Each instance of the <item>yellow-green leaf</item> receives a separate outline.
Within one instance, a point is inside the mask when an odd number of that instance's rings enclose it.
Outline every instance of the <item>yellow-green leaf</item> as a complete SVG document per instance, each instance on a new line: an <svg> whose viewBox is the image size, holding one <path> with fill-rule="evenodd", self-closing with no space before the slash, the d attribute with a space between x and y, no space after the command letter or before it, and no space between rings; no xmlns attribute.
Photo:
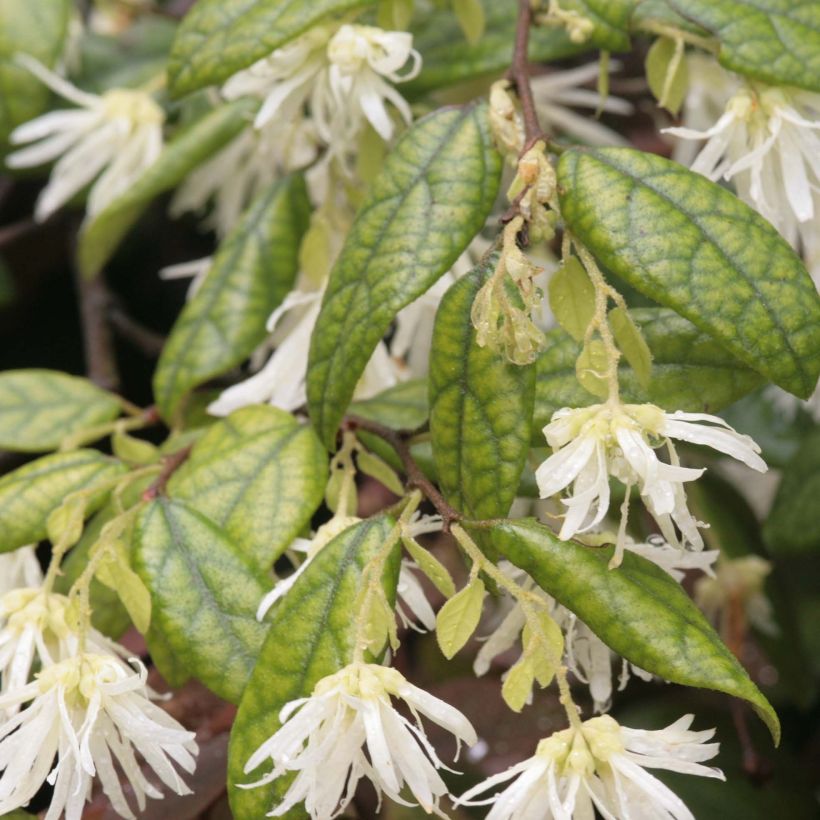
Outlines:
<svg viewBox="0 0 820 820"><path fill-rule="evenodd" d="M436 620L436 634L439 646L445 657L450 659L463 647L475 631L481 616L486 588L480 578L476 577L461 590L448 600L438 612Z"/></svg>
<svg viewBox="0 0 820 820"><path fill-rule="evenodd" d="M660 105L676 115L684 101L688 87L688 69L682 40L674 40L668 37L662 37L657 39L648 52L645 63L647 78L651 90Z"/></svg>
<svg viewBox="0 0 820 820"><path fill-rule="evenodd" d="M407 537L402 539L403 544L419 568L445 597L449 598L455 594L455 586L449 571L431 553L420 545L412 538Z"/></svg>
<svg viewBox="0 0 820 820"><path fill-rule="evenodd" d="M476 44L481 38L484 32L486 20L485 19L484 8L480 0L452 0L455 14L467 40L471 44Z"/></svg>
<svg viewBox="0 0 820 820"><path fill-rule="evenodd" d="M557 322L574 338L580 342L583 338L595 312L595 289L580 261L575 257L570 257L555 273L550 280L548 288L550 307Z"/></svg>
<svg viewBox="0 0 820 820"><path fill-rule="evenodd" d="M608 318L617 345L620 350L634 371L639 384L646 390L650 382L652 370L652 354L646 341L628 311L618 307L610 311Z"/></svg>
<svg viewBox="0 0 820 820"><path fill-rule="evenodd" d="M597 339L591 339L582 349L576 361L575 370L578 383L588 392L600 398L606 398L608 394L608 387L607 380L603 375L606 371L608 364L608 357L604 343Z"/></svg>
<svg viewBox="0 0 820 820"><path fill-rule="evenodd" d="M137 630L143 634L148 632L151 619L151 594L138 575L131 569L129 554L123 542L118 542L107 551L97 570L96 575L100 582L116 592Z"/></svg>

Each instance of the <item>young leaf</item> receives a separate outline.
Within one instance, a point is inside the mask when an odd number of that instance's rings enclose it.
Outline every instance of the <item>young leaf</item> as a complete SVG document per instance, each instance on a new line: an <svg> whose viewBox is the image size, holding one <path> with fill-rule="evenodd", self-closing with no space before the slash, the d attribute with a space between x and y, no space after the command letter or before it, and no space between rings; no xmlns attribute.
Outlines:
<svg viewBox="0 0 820 820"><path fill-rule="evenodd" d="M678 113L688 91L688 71L686 58L683 49L683 41L676 41L668 37L660 37L653 44L647 54L645 65L649 86L659 105L665 108L674 115Z"/></svg>
<svg viewBox="0 0 820 820"><path fill-rule="evenodd" d="M435 320L430 360L430 429L435 462L441 488L449 501L466 514L480 519L506 515L513 501L529 448L535 384L535 365L517 366L487 347L479 348L471 319L471 308L477 294L494 269L498 256L493 256L452 286L442 299Z"/></svg>
<svg viewBox="0 0 820 820"><path fill-rule="evenodd" d="M360 472L375 479L397 496L402 496L404 493L404 488L402 483L397 474L390 465L374 454L367 451L363 451L357 454L357 465Z"/></svg>
<svg viewBox="0 0 820 820"><path fill-rule="evenodd" d="M268 633L252 675L243 695L231 734L229 754L229 798L235 820L257 820L266 815L285 793L288 777L251 790L237 787L258 779L268 771L263 767L246 774L243 767L256 749L280 727L279 714L285 704L297 698L309 696L319 680L338 671L352 660L356 628L356 622L351 609L360 591L362 570L382 546L395 522L386 517L376 517L361 522L347 529L321 549L287 594L286 605L274 609ZM385 586L388 600L393 602L398 578L398 552L397 548ZM305 814L300 808L287 813L285 818L301 818Z"/></svg>
<svg viewBox="0 0 820 820"><path fill-rule="evenodd" d="M590 548L571 542L562 542L547 528L531 520L501 522L493 528L493 543L500 553L526 572L548 593L573 612L615 652L641 668L669 681L689 686L713 689L748 701L767 725L776 745L780 735L779 721L772 707L679 584L650 561L627 551L622 565L616 570L607 569L613 548Z"/></svg>
<svg viewBox="0 0 820 820"><path fill-rule="evenodd" d="M56 449L63 439L81 431L115 419L121 411L121 404L117 397L99 388L86 379L73 376L57 371L37 369L7 371L0 373L0 448L20 452L35 452Z"/></svg>
<svg viewBox="0 0 820 820"><path fill-rule="evenodd" d="M501 693L506 704L513 712L520 712L530 697L535 679L535 675L532 662L529 658L522 655L514 665L508 670L502 686Z"/></svg>
<svg viewBox="0 0 820 820"><path fill-rule="evenodd" d="M208 86L221 83L237 72L249 66L331 15L341 15L354 9L375 5L376 0L199 0L180 24L168 63L169 86L173 95L179 97Z"/></svg>
<svg viewBox="0 0 820 820"><path fill-rule="evenodd" d="M335 446L337 426L349 404L356 385L372 353L398 311L426 291L450 267L484 223L497 192L500 162L489 132L485 104L439 110L416 122L394 147L361 208L334 267L312 338L307 379L308 407L320 437L330 450Z"/></svg>
<svg viewBox="0 0 820 820"><path fill-rule="evenodd" d="M450 598L455 594L455 586L449 571L434 557L430 551L423 548L415 539L407 537L402 539L403 544L419 568L445 597Z"/></svg>
<svg viewBox="0 0 820 820"><path fill-rule="evenodd" d="M124 544L119 542L112 554L107 554L98 567L96 575L100 582L116 592L134 625L140 633L147 634L151 619L151 594L138 575L131 569L129 555Z"/></svg>
<svg viewBox="0 0 820 820"><path fill-rule="evenodd" d="M635 403L651 402L660 406L692 412L717 412L761 385L763 380L757 373L747 368L710 337L669 309L643 308L629 311L647 342L653 358L652 378L646 389L640 385L635 372L622 361L619 376L623 401ZM540 431L555 411L563 407L580 407L596 403L597 399L582 388L576 380L575 366L581 348L558 328L547 333L547 345L536 363L537 374L533 431L536 440L543 444Z"/></svg>
<svg viewBox="0 0 820 820"><path fill-rule="evenodd" d="M555 273L550 280L548 290L550 307L557 322L577 341L582 341L595 312L595 290L583 266L576 257L570 257Z"/></svg>
<svg viewBox="0 0 820 820"><path fill-rule="evenodd" d="M85 506L85 514L90 515L104 503L110 489L108 482L126 471L121 463L94 450L84 449L70 452L58 453L42 457L7 474L0 481L0 552L8 551L46 538L48 516L63 504L64 499L73 492L99 486L105 488L92 493Z"/></svg>
<svg viewBox="0 0 820 820"><path fill-rule="evenodd" d="M263 596L268 592L269 583L244 557L238 548L219 527L191 507L179 501L159 498L145 506L134 526L134 561L136 571L151 591L155 626L186 669L219 696L237 704L252 670L266 633L266 626L256 621L256 611Z"/></svg>
<svg viewBox="0 0 820 820"><path fill-rule="evenodd" d="M72 12L71 0L39 0L35 4L29 0L3 0L0 4L0 87L4 92L0 96L0 155L3 154L8 135L17 126L38 116L47 106L51 92L41 81L15 61L17 53L27 53L50 68L62 54Z"/></svg>
<svg viewBox="0 0 820 820"><path fill-rule="evenodd" d="M652 355L647 343L628 311L617 307L610 311L608 318L617 345L620 350L634 371L637 379L642 388L646 389L650 383L652 370Z"/></svg>
<svg viewBox="0 0 820 820"><path fill-rule="evenodd" d="M248 116L258 103L246 98L221 106L200 119L169 142L156 162L127 190L97 214L86 220L81 229L78 240L78 266L85 277L92 278L98 274L115 251L124 236L155 197L175 187L195 168L220 149L248 125Z"/></svg>
<svg viewBox="0 0 820 820"><path fill-rule="evenodd" d="M586 18L594 25L588 41L598 48L608 51L628 51L630 47L629 28L630 17L636 0L561 0L560 6L567 11L574 11Z"/></svg>
<svg viewBox="0 0 820 820"><path fill-rule="evenodd" d="M738 358L796 396L809 397L820 374L820 296L800 259L770 224L723 187L664 158L627 148L607 148L590 151L571 149L562 154L557 168L562 214L569 228L606 267L654 300L673 309L715 338Z"/></svg>
<svg viewBox="0 0 820 820"><path fill-rule="evenodd" d="M310 208L303 177L294 175L275 182L258 196L243 215L236 227L221 245L201 286L183 309L161 354L154 379L154 388L158 406L166 419L173 419L184 396L196 386L242 362L266 336L266 320L289 291L297 274L299 244L307 227Z"/></svg>
<svg viewBox="0 0 820 820"><path fill-rule="evenodd" d="M673 7L683 15L712 32L720 41L719 60L726 68L775 85L797 86L813 91L820 91L820 10L814 0L721 0L670 0Z"/></svg>
<svg viewBox="0 0 820 820"><path fill-rule="evenodd" d="M603 376L608 366L608 357L603 343L598 339L593 339L583 346L575 364L575 373L578 384L587 392L599 398L606 398L608 394L608 386L607 381Z"/></svg>
<svg viewBox="0 0 820 820"><path fill-rule="evenodd" d="M307 524L321 502L327 478L327 455L310 426L300 424L292 415L273 407L258 405L241 409L213 425L195 445L189 458L173 476L167 489L171 497L185 501L221 527L243 555L261 571L267 571L276 559Z"/></svg>
<svg viewBox="0 0 820 820"><path fill-rule="evenodd" d="M451 659L466 643L475 631L481 616L486 588L480 578L476 577L466 586L447 601L437 613L436 622L436 636L440 648L446 659Z"/></svg>
<svg viewBox="0 0 820 820"><path fill-rule="evenodd" d="M461 28L468 42L473 45L479 42L484 32L486 22L483 5L480 0L453 0L453 8Z"/></svg>
<svg viewBox="0 0 820 820"><path fill-rule="evenodd" d="M422 426L429 418L428 388L426 379L416 379L400 383L369 399L354 402L350 408L351 413L398 430L414 430Z"/></svg>

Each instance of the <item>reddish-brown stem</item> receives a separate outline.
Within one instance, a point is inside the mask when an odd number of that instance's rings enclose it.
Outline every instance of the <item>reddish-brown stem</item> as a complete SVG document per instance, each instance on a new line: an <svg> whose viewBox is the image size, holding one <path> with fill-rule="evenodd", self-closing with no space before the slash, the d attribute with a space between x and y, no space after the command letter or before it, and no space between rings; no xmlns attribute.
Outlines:
<svg viewBox="0 0 820 820"><path fill-rule="evenodd" d="M433 505L442 518L444 531L449 531L451 524L462 519L462 515L449 504L435 486L426 476L413 458L408 440L413 433L393 430L375 421L352 415L345 418L344 428L353 431L359 429L374 434L392 446L401 460L407 479L407 486L420 490Z"/></svg>
<svg viewBox="0 0 820 820"><path fill-rule="evenodd" d="M176 470L186 461L190 454L193 445L191 445L174 452L163 458L163 464L161 472L153 483L143 492L142 497L143 501L150 501L164 494L169 480Z"/></svg>
<svg viewBox="0 0 820 820"><path fill-rule="evenodd" d="M541 135L541 130L538 119L530 81L528 51L529 38L532 21L532 9L530 0L519 0L519 6L513 58L509 76L516 88L521 105L525 134L525 151L535 143Z"/></svg>

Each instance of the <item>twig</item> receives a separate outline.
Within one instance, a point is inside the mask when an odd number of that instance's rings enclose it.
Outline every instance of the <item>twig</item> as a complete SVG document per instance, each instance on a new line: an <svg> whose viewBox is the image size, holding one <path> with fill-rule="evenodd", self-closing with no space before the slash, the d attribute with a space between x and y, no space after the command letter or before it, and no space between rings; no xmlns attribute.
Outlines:
<svg viewBox="0 0 820 820"><path fill-rule="evenodd" d="M150 501L165 493L168 482L176 470L186 461L190 454L193 445L190 445L164 457L162 470L154 482L146 488L142 495L142 501Z"/></svg>
<svg viewBox="0 0 820 820"><path fill-rule="evenodd" d="M525 142L524 151L528 150L541 137L541 129L538 119L530 81L528 53L529 36L532 23L532 9L530 0L519 0L519 7L513 57L509 75L516 88L521 105L525 134Z"/></svg>
<svg viewBox="0 0 820 820"><path fill-rule="evenodd" d="M82 329L87 373L92 382L103 388L114 392L119 391L120 381L114 350L113 338L107 316L110 302L110 296L101 275L89 280L77 271L75 277Z"/></svg>
<svg viewBox="0 0 820 820"><path fill-rule="evenodd" d="M158 358L165 344L165 338L160 334L146 327L134 319L119 306L115 304L109 310L109 320L114 330L124 339L149 358Z"/></svg>
<svg viewBox="0 0 820 820"><path fill-rule="evenodd" d="M353 431L360 429L380 437L394 448L402 463L407 476L407 485L420 490L436 509L443 521L443 530L448 532L451 524L462 519L462 515L449 504L435 486L424 474L412 456L408 440L414 433L394 430L374 421L353 415L346 417L343 425L345 429Z"/></svg>

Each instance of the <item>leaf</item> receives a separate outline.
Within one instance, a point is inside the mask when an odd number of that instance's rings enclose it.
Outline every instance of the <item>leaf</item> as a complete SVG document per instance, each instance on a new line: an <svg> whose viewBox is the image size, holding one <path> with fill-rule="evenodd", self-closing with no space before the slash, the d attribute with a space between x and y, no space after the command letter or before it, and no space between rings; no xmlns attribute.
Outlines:
<svg viewBox="0 0 820 820"><path fill-rule="evenodd" d="M418 26L414 28L414 46L423 57L422 69L417 77L401 86L401 93L409 99L420 97L432 91L461 82L502 74L511 63L517 16L517 0L482 0L486 21L484 34L479 42L472 44L465 40L457 21L450 8L427 11L422 15ZM532 63L548 63L587 51L593 46L589 43L573 44L564 28L535 27L530 31L529 56Z"/></svg>
<svg viewBox="0 0 820 820"><path fill-rule="evenodd" d="M185 501L221 527L247 560L263 571L267 571L276 559L308 523L322 500L327 477L327 455L310 426L302 425L290 413L265 405L258 405L241 409L213 425L195 445L189 458L171 478L167 489L171 497Z"/></svg>
<svg viewBox="0 0 820 820"><path fill-rule="evenodd" d="M561 0L561 8L568 11L575 11L592 22L593 29L588 41L598 48L608 51L626 51L630 50L629 24L632 12L635 5L635 0Z"/></svg>
<svg viewBox="0 0 820 820"><path fill-rule="evenodd" d="M738 358L781 387L803 398L811 394L820 374L820 297L802 262L768 222L724 188L664 158L625 148L607 148L590 151L571 149L562 154L558 166L561 211L568 227L606 267L650 298L673 309L710 334Z"/></svg>
<svg viewBox="0 0 820 820"><path fill-rule="evenodd" d="M222 106L210 112L179 134L166 145L156 162L145 171L133 185L101 211L84 222L78 238L78 264L83 276L90 279L98 274L113 254L122 239L154 198L178 185L189 173L224 146L248 125L248 118L257 103L247 98Z"/></svg>
<svg viewBox="0 0 820 820"><path fill-rule="evenodd" d="M513 501L529 448L535 387L535 365L516 366L488 347L478 347L471 319L471 308L477 294L494 269L498 257L493 256L450 288L441 301L435 320L430 360L430 427L435 463L441 489L450 503L467 515L477 518L490 518L507 515Z"/></svg>
<svg viewBox="0 0 820 820"><path fill-rule="evenodd" d="M146 505L135 524L133 567L151 591L155 626L182 665L217 695L234 703L238 703L263 642L267 627L255 619L257 607L269 588L268 583L220 528L196 510L181 501L159 498Z"/></svg>
<svg viewBox="0 0 820 820"><path fill-rule="evenodd" d="M404 487L397 474L390 465L374 454L366 451L360 451L357 456L357 465L360 472L375 479L391 492L400 497L404 495Z"/></svg>
<svg viewBox="0 0 820 820"><path fill-rule="evenodd" d="M294 175L274 183L257 197L219 248L201 286L183 309L161 354L154 378L154 390L158 406L166 419L174 419L183 396L195 387L241 363L267 336L266 321L290 290L298 270L299 243L307 227L310 208L303 177Z"/></svg>
<svg viewBox="0 0 820 820"><path fill-rule="evenodd" d="M575 364L575 374L578 383L585 391L599 398L606 398L609 392L607 381L603 374L606 373L609 359L603 342L598 339L592 339L583 346Z"/></svg>
<svg viewBox="0 0 820 820"><path fill-rule="evenodd" d="M229 754L229 798L235 820L257 820L266 815L285 793L281 780L252 790L237 787L258 780L267 770L260 769L244 774L244 765L258 747L280 727L279 712L285 704L297 698L309 696L319 680L338 671L352 660L356 626L350 610L359 593L363 568L382 546L394 524L391 519L381 516L363 521L347 529L321 549L287 594L284 604L274 610L268 634L241 702L231 734ZM394 560L386 587L389 601L394 599L399 563ZM304 811L297 809L287 813L286 818L303 818Z"/></svg>
<svg viewBox="0 0 820 820"><path fill-rule="evenodd" d="M151 620L151 596L149 591L137 574L131 569L129 555L121 543L113 556L107 553L96 572L96 577L106 586L115 591L126 610L130 619L140 633L144 634L148 632Z"/></svg>
<svg viewBox="0 0 820 820"><path fill-rule="evenodd" d="M115 460L91 449L82 449L70 452L57 453L39 458L5 475L0 481L0 552L10 551L45 538L47 532L46 523L50 514L61 506L66 496L76 491L104 484L125 471L125 467ZM85 508L86 515L90 515L105 502L110 486L92 494Z"/></svg>
<svg viewBox="0 0 820 820"><path fill-rule="evenodd" d="M616 342L618 347L632 368L639 383L645 390L651 381L652 364L652 354L640 330L632 319L631 314L619 307L610 310L608 318Z"/></svg>
<svg viewBox="0 0 820 820"><path fill-rule="evenodd" d="M424 574L445 597L452 597L455 593L455 586L449 571L431 552L423 547L413 538L405 537L402 542L410 555Z"/></svg>
<svg viewBox="0 0 820 820"><path fill-rule="evenodd" d="M573 256L563 264L550 279L548 287L550 308L557 322L577 341L582 341L595 312L595 289L580 261Z"/></svg>
<svg viewBox="0 0 820 820"><path fill-rule="evenodd" d="M672 8L671 4L673 0L638 0L631 17L631 30L645 31L668 34L670 29L675 29L693 34L703 39L709 38L709 32L681 15Z"/></svg>
<svg viewBox="0 0 820 820"><path fill-rule="evenodd" d="M208 86L221 83L237 72L246 68L330 16L342 15L356 9L374 5L377 0L199 0L180 24L168 63L169 86L173 95L179 97Z"/></svg>
<svg viewBox="0 0 820 820"><path fill-rule="evenodd" d="M677 41L669 37L659 37L648 51L645 63L647 78L651 90L660 105L676 116L684 100L688 87L688 69L682 40Z"/></svg>
<svg viewBox="0 0 820 820"><path fill-rule="evenodd" d="M820 497L820 431L816 431L802 442L801 447L783 470L783 476L772 509L764 527L764 537L775 557L816 553L820 548L820 524L817 513L817 502Z"/></svg>
<svg viewBox="0 0 820 820"><path fill-rule="evenodd" d="M416 430L426 423L429 415L428 388L426 379L416 379L400 383L369 399L354 402L350 407L351 413L366 419L380 423L397 430Z"/></svg>
<svg viewBox="0 0 820 820"><path fill-rule="evenodd" d="M312 337L307 380L308 408L320 437L329 449L334 449L337 427L349 404L356 385L376 345L384 335L398 311L426 291L446 272L481 228L491 208L498 188L500 161L489 133L486 104L438 110L415 123L392 150L360 209L334 267Z"/></svg>
<svg viewBox="0 0 820 820"><path fill-rule="evenodd" d="M0 448L20 452L35 452L56 449L64 439L76 433L114 419L121 412L121 404L117 397L99 388L88 380L56 371L40 369L11 370L0 373Z"/></svg>
<svg viewBox="0 0 820 820"><path fill-rule="evenodd" d="M51 92L43 83L27 70L15 62L15 55L20 52L30 55L48 67L52 67L63 51L72 9L71 0L0 0L0 113L0 156L3 152L8 136L15 127L38 116L47 108Z"/></svg>
<svg viewBox="0 0 820 820"><path fill-rule="evenodd" d="M777 746L781 728L776 713L708 622L677 582L650 561L627 551L620 569L610 571L607 566L614 550L585 547L573 542L562 542L547 528L531 520L501 522L493 527L493 543L500 553L526 572L548 593L574 613L614 651L639 667L674 683L716 690L748 701L768 727Z"/></svg>
<svg viewBox="0 0 820 820"><path fill-rule="evenodd" d="M476 577L444 604L436 615L436 636L440 648L446 659L451 659L466 643L474 633L480 621L485 593L485 587L480 578Z"/></svg>
<svg viewBox="0 0 820 820"><path fill-rule="evenodd" d="M762 378L739 362L713 339L669 309L643 308L629 311L647 341L653 359L652 378L646 390L641 386L634 371L622 362L619 374L622 400L632 403L653 403L666 409L715 413L761 385ZM581 388L575 376L575 364L581 347L559 329L546 333L547 344L536 363L535 417L533 427L536 440L543 443L540 431L555 411L563 407L581 407L596 403L597 399Z"/></svg>
<svg viewBox="0 0 820 820"><path fill-rule="evenodd" d="M719 62L727 68L772 84L796 86L813 91L820 91L820 8L815 0L687 0L669 0L674 9L684 16L712 32L720 41Z"/></svg>
<svg viewBox="0 0 820 820"><path fill-rule="evenodd" d="M453 0L453 10L468 42L473 45L480 41L485 29L486 22L484 8L480 0Z"/></svg>

